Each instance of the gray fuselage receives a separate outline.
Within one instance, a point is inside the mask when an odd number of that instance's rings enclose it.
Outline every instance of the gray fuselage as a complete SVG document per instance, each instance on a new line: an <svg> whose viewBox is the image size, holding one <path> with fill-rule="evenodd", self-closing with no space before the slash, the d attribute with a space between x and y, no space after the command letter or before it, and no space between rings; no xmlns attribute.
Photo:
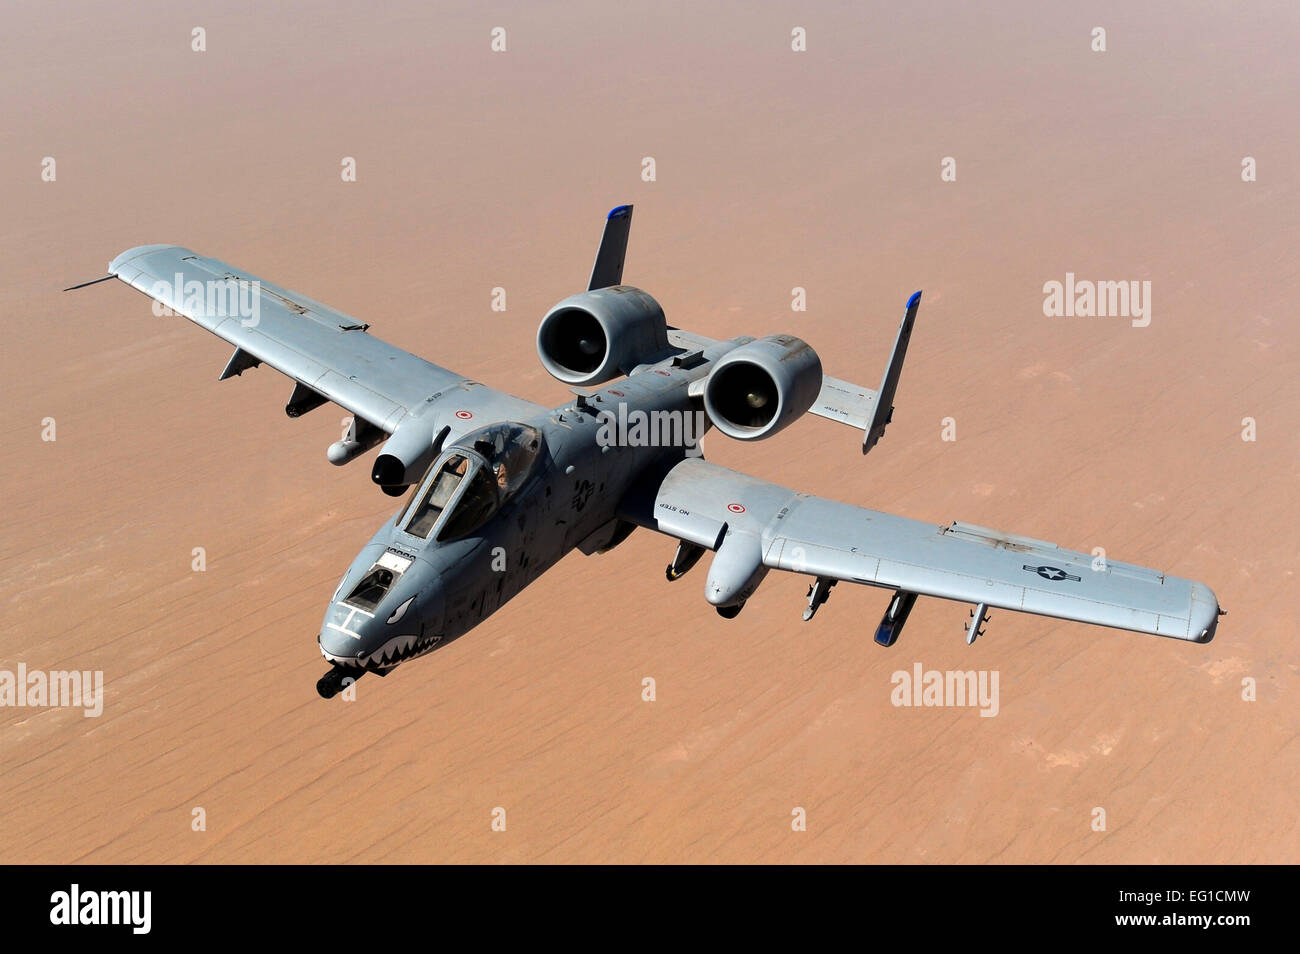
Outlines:
<svg viewBox="0 0 1300 954"><path fill-rule="evenodd" d="M618 543L632 528L618 519L619 504L642 475L660 473L696 450L693 445L707 425L697 399L688 394L691 383L705 377L714 362L737 344L723 341L686 362L668 360L642 368L618 382L526 421L491 423L444 446L426 475L412 490L406 506L386 522L356 558L335 593L318 638L322 654L337 667L382 673L447 643L470 631L576 547L592 553ZM470 473L492 465L487 455L475 451L476 438L497 428L540 434L541 445L521 484L504 493L492 515L466 535L440 540L442 520L424 537L410 531L414 509L432 489L446 460L470 459ZM380 583L358 595L358 586L376 575ZM453 512L459 498L453 495L447 509Z"/></svg>

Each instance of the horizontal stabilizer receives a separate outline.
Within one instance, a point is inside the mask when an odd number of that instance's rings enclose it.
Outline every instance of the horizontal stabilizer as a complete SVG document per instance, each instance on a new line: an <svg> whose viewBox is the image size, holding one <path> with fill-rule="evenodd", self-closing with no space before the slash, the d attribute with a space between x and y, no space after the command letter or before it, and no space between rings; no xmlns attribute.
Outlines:
<svg viewBox="0 0 1300 954"><path fill-rule="evenodd" d="M830 376L825 376L817 399L809 409L810 413L863 430L863 454L867 453L879 440L892 418L893 403L921 297L919 290L909 298L890 358L879 389L875 390Z"/></svg>

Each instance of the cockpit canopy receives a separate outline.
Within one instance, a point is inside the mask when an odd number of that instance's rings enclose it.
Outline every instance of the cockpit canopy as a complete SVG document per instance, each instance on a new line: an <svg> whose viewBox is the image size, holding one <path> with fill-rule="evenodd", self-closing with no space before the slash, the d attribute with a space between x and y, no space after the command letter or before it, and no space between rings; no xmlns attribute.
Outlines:
<svg viewBox="0 0 1300 954"><path fill-rule="evenodd" d="M542 433L533 426L502 422L468 434L449 447L434 463L429 472L414 491L396 521L396 526L410 535L442 542L463 538L482 526L527 480L541 456L543 445Z"/></svg>

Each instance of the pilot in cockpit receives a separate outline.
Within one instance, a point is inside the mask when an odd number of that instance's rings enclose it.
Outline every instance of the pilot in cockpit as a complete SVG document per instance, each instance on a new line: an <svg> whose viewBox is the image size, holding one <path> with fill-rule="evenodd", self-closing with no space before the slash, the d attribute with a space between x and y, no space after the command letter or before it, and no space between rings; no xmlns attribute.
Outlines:
<svg viewBox="0 0 1300 954"><path fill-rule="evenodd" d="M536 464L541 445L539 432L525 425L506 424L492 426L471 443L473 455L457 451L454 444L413 493L407 504L394 520L408 534L427 539L439 522L438 541L459 539L483 524L518 490ZM408 508L412 512L409 521L406 516Z"/></svg>

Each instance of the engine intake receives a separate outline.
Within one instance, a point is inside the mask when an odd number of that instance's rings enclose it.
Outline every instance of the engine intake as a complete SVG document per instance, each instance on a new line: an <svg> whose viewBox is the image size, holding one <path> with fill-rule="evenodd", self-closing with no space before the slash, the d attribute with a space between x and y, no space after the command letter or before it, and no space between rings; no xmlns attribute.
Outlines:
<svg viewBox="0 0 1300 954"><path fill-rule="evenodd" d="M637 365L660 359L669 351L666 321L662 308L649 294L635 287L621 285L576 294L557 303L542 320L537 333L537 348L543 366L553 376L564 383L577 386L596 385L628 372Z"/></svg>
<svg viewBox="0 0 1300 954"><path fill-rule="evenodd" d="M788 335L775 335L759 339L739 347L726 354L711 371L704 388L705 409L714 425L727 436L742 440L758 440L775 434L803 415L812 405L820 392L823 376L820 360L813 348L799 338Z"/></svg>

